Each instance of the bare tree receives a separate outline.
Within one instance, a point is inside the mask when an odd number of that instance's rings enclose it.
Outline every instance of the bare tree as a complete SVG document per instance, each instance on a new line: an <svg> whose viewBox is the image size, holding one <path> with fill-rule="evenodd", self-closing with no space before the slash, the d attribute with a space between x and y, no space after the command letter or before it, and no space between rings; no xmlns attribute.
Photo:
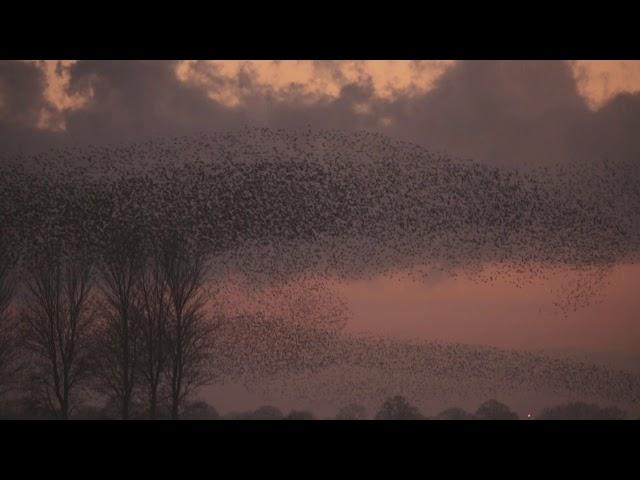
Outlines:
<svg viewBox="0 0 640 480"><path fill-rule="evenodd" d="M178 419L181 406L193 390L211 380L211 372L209 363L212 344L212 327L204 315L205 300L204 289L207 261L206 255L196 249L188 247L188 242L174 236L163 243L160 257L162 274L166 285L170 307L167 334L168 356L168 367L166 372L168 384L171 419Z"/></svg>
<svg viewBox="0 0 640 480"><path fill-rule="evenodd" d="M139 294L144 261L139 240L132 234L113 236L103 253L100 271L100 284L103 297L103 311L96 349L97 357L96 365L100 389L104 391L115 401L121 418L127 420L130 416L133 399L138 382L138 366L141 350L141 313Z"/></svg>
<svg viewBox="0 0 640 480"><path fill-rule="evenodd" d="M150 419L156 419L164 374L168 361L168 326L170 310L169 294L159 259L153 256L147 263L141 276L137 294L140 312L140 334L141 348L139 358L140 383L147 400L148 414Z"/></svg>
<svg viewBox="0 0 640 480"><path fill-rule="evenodd" d="M19 369L18 354L18 338L16 334L15 318L12 314L11 309L11 305L15 290L16 281L14 273L15 262L13 257L0 245L0 398L7 394L12 387L16 379L16 375Z"/></svg>
<svg viewBox="0 0 640 480"><path fill-rule="evenodd" d="M65 419L69 418L82 382L87 379L90 372L91 336L95 318L92 302L93 269L88 259L82 256L65 255L56 249L51 248L32 259L26 271L26 300L24 304L22 317L24 322L26 347L33 353L33 378L48 407L60 418Z"/></svg>
<svg viewBox="0 0 640 480"><path fill-rule="evenodd" d="M21 232L20 228L25 220L24 209L26 205L25 185L19 172L21 167L1 163L0 168L0 181L2 185L0 189L0 398L4 397L15 386L21 366L20 358L19 339L17 332L16 316L13 307L18 281L18 268L24 236Z"/></svg>

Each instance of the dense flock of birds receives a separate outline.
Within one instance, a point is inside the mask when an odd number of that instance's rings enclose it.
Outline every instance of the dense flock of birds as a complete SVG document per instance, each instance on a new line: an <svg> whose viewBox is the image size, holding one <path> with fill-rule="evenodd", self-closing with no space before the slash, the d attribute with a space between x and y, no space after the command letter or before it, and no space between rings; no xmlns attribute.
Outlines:
<svg viewBox="0 0 640 480"><path fill-rule="evenodd" d="M568 359L524 351L451 343L421 342L409 342L398 339L357 335L333 337L325 332L306 332L306 338L312 340L311 351L289 350L286 367L279 366L272 356L268 365L263 364L264 357L252 356L251 352L243 350L241 355L244 368L253 368L253 377L243 377L247 387L270 397L289 398L307 405L358 402L374 407L386 398L400 393L418 403L436 400L445 404L453 404L485 398L515 396L526 394L567 398L577 398L622 405L636 405L640 398L640 377L638 373L597 365L591 362ZM263 340L267 345L280 346L282 341L277 331L273 331ZM316 345L321 345L321 351L315 352Z"/></svg>
<svg viewBox="0 0 640 480"><path fill-rule="evenodd" d="M362 389L362 375L344 376L349 369L383 371L413 388L428 390L434 377L471 388L489 388L495 384L562 389L636 401L640 390L639 379L631 374L524 353L456 345L417 345L341 334L348 317L348 308L322 286L333 281L410 271L417 276L464 273L481 282L496 279L483 274L484 266L501 267L500 278L538 279L554 269L582 273L580 283L567 288L558 306L563 313L582 307L596 296L612 265L636 261L640 248L640 183L636 166L620 162L527 171L501 169L437 153L375 133L334 131L247 129L238 131L176 138L115 147L85 147L5 159L0 163L0 245L5 253L29 261L41 250L58 244L65 253L93 255L110 248L122 248L122 239L139 238L152 243L166 235L176 235L194 251L206 252L210 260L212 311L226 313L216 318L220 377L253 380L339 369L345 391ZM248 311L233 310L232 294L225 285L237 282L245 289L291 300L286 307L277 302Z"/></svg>

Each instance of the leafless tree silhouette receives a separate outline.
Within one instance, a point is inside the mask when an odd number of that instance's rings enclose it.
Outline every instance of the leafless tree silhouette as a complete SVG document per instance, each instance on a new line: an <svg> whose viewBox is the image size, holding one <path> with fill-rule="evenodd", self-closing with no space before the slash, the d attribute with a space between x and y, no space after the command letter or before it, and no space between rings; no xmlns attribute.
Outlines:
<svg viewBox="0 0 640 480"><path fill-rule="evenodd" d="M0 245L0 398L7 394L14 384L19 368L18 355L19 357L18 342L18 337L16 334L16 329L15 318L12 314L11 309L12 300L16 289L15 268L15 259Z"/></svg>
<svg viewBox="0 0 640 480"><path fill-rule="evenodd" d="M24 220L23 209L25 205L25 184L16 170L0 164L0 180L3 184L0 188L0 399L16 386L22 363L21 360L17 320L15 313L15 299L19 282L19 270L20 256L25 236L21 234L20 227Z"/></svg>
<svg viewBox="0 0 640 480"><path fill-rule="evenodd" d="M59 418L66 419L70 416L76 395L83 382L89 376L92 334L95 321L95 312L92 304L93 270L90 260L84 256L64 255L57 249L49 248L32 261L26 270L26 300L23 307L22 316L27 349L33 354L32 377L40 394L44 396L47 405Z"/></svg>
<svg viewBox="0 0 640 480"><path fill-rule="evenodd" d="M167 325L168 364L166 372L169 394L169 401L172 420L179 418L180 408L189 395L196 388L211 380L211 372L209 363L212 345L212 325L204 316L205 299L204 290L207 262L206 255L194 249L188 249L188 242L173 236L163 242L160 259L161 263L161 271L167 290L170 309Z"/></svg>
<svg viewBox="0 0 640 480"><path fill-rule="evenodd" d="M144 258L140 242L135 236L122 234L110 241L109 250L104 253L100 271L100 283L103 301L100 330L96 349L97 359L96 363L99 385L116 403L122 419L129 419L133 399L138 382L138 366L141 348L141 311L139 299L140 284L144 265Z"/></svg>
<svg viewBox="0 0 640 480"><path fill-rule="evenodd" d="M147 402L149 419L156 419L158 406L160 400L162 383L164 379L163 374L168 363L169 346L167 341L170 310L169 295L159 258L153 256L148 262L141 276L138 288L138 297L140 312L140 332L141 348L139 361L140 383Z"/></svg>

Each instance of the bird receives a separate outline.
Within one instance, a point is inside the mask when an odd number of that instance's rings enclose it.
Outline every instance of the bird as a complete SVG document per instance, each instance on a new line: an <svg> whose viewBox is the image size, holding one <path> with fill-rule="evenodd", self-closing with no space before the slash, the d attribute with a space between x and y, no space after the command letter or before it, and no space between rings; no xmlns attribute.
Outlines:
<svg viewBox="0 0 640 480"><path fill-rule="evenodd" d="M211 265L210 282L220 290L208 300L223 317L217 319L219 376L282 389L289 385L310 396L338 391L341 401L387 391L391 384L415 396L427 395L436 383L464 395L489 394L497 388L549 389L596 395L610 399L637 399L640 386L638 376L537 354L457 344L413 343L345 333L350 313L335 286L335 282L393 275L405 271L465 276L482 283L509 282L520 288L524 282L544 281L549 271L559 271L568 280L557 293L556 312L565 317L598 300L613 266L638 258L640 239L638 171L634 165L581 165L524 172L494 167L367 131L247 128L157 139L125 145L80 147L53 150L31 157L3 161L0 165L0 244L29 263L41 250L58 244L64 253L100 258L138 239L149 253L177 238L186 255L205 255ZM336 388L313 386L312 378L322 379ZM501 265L497 273L483 274L485 265Z"/></svg>

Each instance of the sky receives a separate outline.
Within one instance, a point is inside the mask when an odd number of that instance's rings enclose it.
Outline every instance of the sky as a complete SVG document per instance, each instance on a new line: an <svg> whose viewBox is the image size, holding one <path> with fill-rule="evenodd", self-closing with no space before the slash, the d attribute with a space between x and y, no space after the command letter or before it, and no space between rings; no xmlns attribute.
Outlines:
<svg viewBox="0 0 640 480"><path fill-rule="evenodd" d="M640 90L640 61L517 62L513 61L373 61L126 61L49 61L3 62L0 67L0 128L15 135L4 139L5 147L36 148L57 142L103 142L180 132L230 128L242 124L288 127L304 125L352 129L374 129L436 148L444 148L487 161L521 163L523 159L507 159L510 153L533 147L515 129L535 124L541 128L531 137L560 142L565 128L580 127L582 122L593 123L608 115L623 117L625 108L635 108L635 96L624 96ZM544 152L540 145L524 158L530 162L535 154L538 162ZM474 135L466 128L474 125Z"/></svg>
<svg viewBox="0 0 640 480"><path fill-rule="evenodd" d="M394 139L409 141L435 151L507 169L525 169L548 166L583 164L612 159L638 164L640 153L640 61L151 61L0 61L0 156L45 151L52 147L71 145L115 145L171 136L237 129L247 125L289 129L305 128L379 132ZM564 286L580 280L579 273L554 272L547 281L529 281L519 286L501 279L488 284L463 277L441 277L418 283L404 274L343 282L335 287L352 312L346 329L355 332L373 331L402 337L497 346L508 348L638 352L640 300L635 287L640 282L640 265L619 263L608 272L592 303L564 316L553 305Z"/></svg>

